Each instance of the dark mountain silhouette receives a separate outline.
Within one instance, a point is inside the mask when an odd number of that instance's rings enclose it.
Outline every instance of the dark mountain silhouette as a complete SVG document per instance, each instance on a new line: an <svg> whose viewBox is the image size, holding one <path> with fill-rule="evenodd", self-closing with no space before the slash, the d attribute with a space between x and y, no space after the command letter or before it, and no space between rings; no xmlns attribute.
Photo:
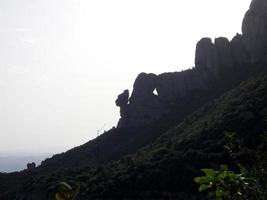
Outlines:
<svg viewBox="0 0 267 200"><path fill-rule="evenodd" d="M244 18L242 26L243 34L238 34L230 41L224 37L216 38L214 44L210 38L203 38L196 44L195 67L181 72L165 73L159 75L142 73L136 78L131 96L128 90L119 95L115 103L120 107L121 117L117 126L85 144L43 161L40 167L18 173L6 174L0 174L0 199L18 199L22 200L41 199L54 199L48 196L53 193L51 188L61 180L81 185L81 191L76 199L163 199L188 199L205 198L200 197L192 180L203 167L224 163L232 164L223 147L223 132L228 131L234 131L248 145L252 148L256 148L258 135L267 130L265 120L267 116L267 38L267 0L253 0L249 9Z"/></svg>

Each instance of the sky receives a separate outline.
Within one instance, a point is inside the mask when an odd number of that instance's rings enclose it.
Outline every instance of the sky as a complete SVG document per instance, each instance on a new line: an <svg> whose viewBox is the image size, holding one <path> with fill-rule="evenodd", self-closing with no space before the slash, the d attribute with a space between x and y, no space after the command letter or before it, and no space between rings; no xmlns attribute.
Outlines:
<svg viewBox="0 0 267 200"><path fill-rule="evenodd" d="M95 137L100 128L102 132L116 125L119 118L119 110L114 103L118 95L125 89L132 89L133 82L140 72L147 72L158 73L177 71L193 67L196 42L203 37L209 37L213 38L223 36L231 39L237 32L241 33L241 25L243 17L250 4L250 0L123 0L0 0L0 154L6 154L11 152L15 154L34 153L57 153L82 144Z"/></svg>

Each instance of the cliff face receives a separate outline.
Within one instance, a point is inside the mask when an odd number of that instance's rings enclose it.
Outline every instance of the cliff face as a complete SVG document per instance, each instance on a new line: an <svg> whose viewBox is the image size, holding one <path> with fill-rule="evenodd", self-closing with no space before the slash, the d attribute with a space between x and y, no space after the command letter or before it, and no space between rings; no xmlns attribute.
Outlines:
<svg viewBox="0 0 267 200"><path fill-rule="evenodd" d="M142 73L137 76L133 87L133 91L129 99L129 91L125 90L122 94L119 95L116 101L116 105L120 107L121 118L118 124L118 128L133 127L141 127L150 125L172 109L172 105L178 104L176 103L185 97L193 95L197 91L208 91L211 87L212 82L220 80L225 73L228 73L236 68L242 70L242 66L250 64L249 54L246 49L241 35L236 35L231 42L225 38L216 38L214 44L210 38L204 38L199 41L196 46L195 67L192 69L180 72L167 73L159 74L160 75Z"/></svg>
<svg viewBox="0 0 267 200"><path fill-rule="evenodd" d="M121 118L118 124L118 128L127 127L140 127L147 126L159 119L172 108L171 105L176 104L182 97L190 96L197 91L202 91L209 90L211 83L215 81L222 81L224 75L233 71L242 71L244 67L256 64L261 62L267 54L267 0L253 0L249 9L244 18L242 26L243 35L238 34L230 41L226 38L221 37L215 39L214 44L210 38L203 38L196 44L195 61L195 67L191 70L187 70L182 72L164 73L159 75L142 73L138 75L135 81L132 94L130 98L124 93L118 97L117 102L120 102L122 97L125 97L122 105L117 103L115 104L120 107L121 113ZM156 90L157 94L152 93Z"/></svg>
<svg viewBox="0 0 267 200"><path fill-rule="evenodd" d="M138 75L135 81L132 94L127 103L123 104L115 104L120 107L121 113L121 118L118 124L118 128L125 127L139 127L146 126L159 119L163 115L169 112L172 107L176 102L178 100L186 96L190 91L201 90L205 90L208 86L207 82L209 78L207 74L204 70L200 70L187 70L183 72L165 73L159 75L142 73ZM117 102L124 96L125 92L118 96Z"/></svg>
<svg viewBox="0 0 267 200"><path fill-rule="evenodd" d="M266 38L267 32L267 1L265 0L253 0L250 6L250 8L247 12L243 21L242 27L244 42L246 47L250 53L251 57L251 62L255 63L259 62L266 56L267 52L267 36Z"/></svg>

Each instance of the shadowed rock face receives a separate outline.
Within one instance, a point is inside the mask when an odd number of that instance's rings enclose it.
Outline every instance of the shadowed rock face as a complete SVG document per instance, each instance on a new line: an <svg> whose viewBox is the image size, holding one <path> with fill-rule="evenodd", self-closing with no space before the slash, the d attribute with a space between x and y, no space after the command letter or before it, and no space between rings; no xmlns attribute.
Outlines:
<svg viewBox="0 0 267 200"><path fill-rule="evenodd" d="M199 89L205 89L206 85L205 81L207 80L206 72L202 71L192 70L188 70L181 72L165 73L158 75L156 89L161 102L166 105L170 105L174 103L181 98L185 97L188 93L189 91L193 91Z"/></svg>
<svg viewBox="0 0 267 200"><path fill-rule="evenodd" d="M232 51L230 43L228 39L223 37L220 37L215 39L215 45L214 43L215 49L215 51L217 60L216 62L219 68L222 69L222 68L225 69L233 67L234 64Z"/></svg>
<svg viewBox="0 0 267 200"><path fill-rule="evenodd" d="M118 97L115 103L117 104L115 105L122 107L122 106L126 106L128 104L129 98L129 90L124 90L124 92L118 96Z"/></svg>
<svg viewBox="0 0 267 200"><path fill-rule="evenodd" d="M116 106L120 107L120 113L121 117L126 117L127 111L127 107L129 99L129 90L124 90L124 92L118 96L118 97L115 103L116 103Z"/></svg>
<svg viewBox="0 0 267 200"><path fill-rule="evenodd" d="M120 107L120 112L121 118L118 124L117 128L130 127L140 127L147 126L159 119L164 114L169 112L173 105L183 98L193 95L196 91L203 91L208 90L211 86L210 84L211 80L219 79L222 73L223 74L232 68L237 66L241 66L249 62L249 57L247 52L244 47L242 36L238 35L231 42L226 38L221 37L216 39L214 44L210 38L204 38L199 41L196 46L196 54L195 65L197 66L192 69L180 72L167 73L159 74L160 75L142 73L137 76L133 87L133 91L129 99L129 91L125 90L122 94L119 95L116 101L116 105ZM152 92L155 90L157 91L157 96Z"/></svg>
<svg viewBox="0 0 267 200"><path fill-rule="evenodd" d="M222 72L232 68L235 66L239 66L246 65L250 63L250 56L245 46L243 37L238 33L231 42L226 38L222 37L216 38L214 44L210 38L203 38L198 42L196 47L195 64L196 67L202 69L212 71L214 75L218 75Z"/></svg>
<svg viewBox="0 0 267 200"><path fill-rule="evenodd" d="M33 161L32 163L28 163L27 165L27 169L30 170L34 169L36 166L36 165Z"/></svg>
<svg viewBox="0 0 267 200"><path fill-rule="evenodd" d="M140 73L136 79L134 83L133 89L134 88L130 101L131 103L135 103L135 101L141 100L141 102L143 98L146 97L153 95L153 92L155 88L157 77L157 75L151 73L149 74L144 73Z"/></svg>
<svg viewBox="0 0 267 200"><path fill-rule="evenodd" d="M222 74L234 67L243 65L249 63L249 57L247 52L244 47L242 36L238 35L231 42L226 38L216 38L214 44L210 38L204 38L199 41L196 46L196 54L195 65L197 66L192 69L180 72L167 73L159 74L160 75L142 73L137 76L133 87L133 91L129 99L129 91L125 90L122 94L119 95L116 101L116 105L120 107L120 112L121 118L118 123L118 128L128 127L140 127L147 126L159 119L164 114L169 112L172 106L182 99L192 95L199 90L203 91L207 90L211 87L210 82L215 79L219 79ZM157 91L157 96L152 92L155 90Z"/></svg>
<svg viewBox="0 0 267 200"><path fill-rule="evenodd" d="M118 127L138 127L148 125L152 121L156 120L162 115L163 107L159 100L158 96L153 93L156 87L157 75L152 74L140 73L136 79L134 84L134 88L131 96L128 101L127 91L119 95L116 101L116 105L120 107L121 118L118 124ZM127 99L127 102L124 101Z"/></svg>
<svg viewBox="0 0 267 200"><path fill-rule="evenodd" d="M241 34L237 34L232 40L230 44L232 53L233 59L234 64L245 65L249 63L250 63L250 54L249 54L247 49L245 45L243 36Z"/></svg>
<svg viewBox="0 0 267 200"><path fill-rule="evenodd" d="M253 0L250 6L250 8L247 12L243 21L242 27L244 42L246 47L251 55L251 61L252 63L256 63L260 62L263 57L267 54L267 1L265 0Z"/></svg>
<svg viewBox="0 0 267 200"><path fill-rule="evenodd" d="M196 67L204 68L208 70L209 69L211 69L217 66L218 65L217 60L218 62L215 46L210 38L203 38L197 43L196 47L195 58L195 63Z"/></svg>
<svg viewBox="0 0 267 200"><path fill-rule="evenodd" d="M129 93L125 91L117 98L116 105L120 107L121 118L117 127L139 127L146 126L154 122L170 109L172 104L174 104L182 98L191 96L197 90L208 90L211 85L211 80L217 80L224 76L231 71L241 70L246 66L254 65L262 61L267 56L267 0L253 0L247 13L244 18L242 26L243 35L238 34L230 41L226 38L222 37L216 38L214 44L210 38L203 38L196 44L195 59L195 68L181 72L165 73L159 75L142 73L138 75L135 81L132 94L129 100ZM152 93L156 88L158 96Z"/></svg>
<svg viewBox="0 0 267 200"><path fill-rule="evenodd" d="M118 97L116 101L116 105L120 107L120 111L121 119L120 119L117 128L128 127L141 127L150 125L153 122L159 119L163 114L168 112L171 107L175 102L196 90L203 90L207 87L206 80L208 79L207 72L199 70L187 70L183 72L165 73L159 75L142 73L138 75L135 81L132 94L129 100L128 98L129 96L127 89L121 94ZM155 90L157 91L157 95L152 92Z"/></svg>

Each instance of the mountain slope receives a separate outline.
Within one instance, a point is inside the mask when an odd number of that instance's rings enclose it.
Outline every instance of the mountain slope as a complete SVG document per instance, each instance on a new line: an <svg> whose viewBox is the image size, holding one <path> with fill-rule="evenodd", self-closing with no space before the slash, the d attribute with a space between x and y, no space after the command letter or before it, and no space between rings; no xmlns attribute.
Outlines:
<svg viewBox="0 0 267 200"><path fill-rule="evenodd" d="M116 101L116 105L120 107L121 120L120 118L117 128L110 130L98 138L65 153L56 156L43 162L41 169L46 170L50 170L67 167L72 167L105 162L118 159L130 153L134 153L140 148L152 143L160 135L174 125L180 122L187 116L200 107L212 100L218 97L228 90L238 85L241 81L245 80L253 74L258 71L259 64L263 62L267 55L267 45L266 40L267 28L267 11L266 0L253 0L249 9L244 18L242 25L243 35L238 34L230 41L225 38L215 38L214 44L210 38L204 38L199 41L196 46L195 61L195 68L181 72L165 73L159 75L142 73L137 76L133 87L133 91L130 97L127 89L120 95ZM152 92L157 90L157 96Z"/></svg>
<svg viewBox="0 0 267 200"><path fill-rule="evenodd" d="M173 103L161 117L148 125L143 126L114 128L106 132L97 138L85 144L75 148L62 154L56 155L53 157L44 161L39 169L42 171L52 170L60 168L66 168L92 164L99 164L118 159L128 154L136 152L140 148L152 143L160 135L174 125L182 121L187 116L197 109L240 83L240 82L258 71L258 67L244 66L237 73L235 69L229 69L227 75L223 75L221 74L219 78L213 79L213 75L209 75L211 78L208 85L212 86L204 89L197 89L189 91L186 95L173 102ZM179 73L183 74L195 72L197 69L180 72Z"/></svg>
<svg viewBox="0 0 267 200"><path fill-rule="evenodd" d="M56 184L57 181L64 180L70 183L78 183L81 187L81 192L77 199L110 199L126 199L130 198L139 199L154 199L158 198L171 199L190 199L197 196L196 187L193 182L193 177L199 174L199 169L210 166L214 166L218 164L227 164L231 166L231 160L223 148L224 142L224 132L229 131L237 133L238 137L242 139L244 143L252 149L257 147L258 142L258 136L267 130L266 117L267 119L267 74L262 76L250 79L211 103L203 107L187 118L180 124L166 132L161 136L152 144L140 150L135 154L124 158L116 162L112 162L104 166L90 167L61 171L29 181L22 190L22 194L21 199L31 199L32 195L40 195L40 198L46 194L39 191L47 191L49 187Z"/></svg>

